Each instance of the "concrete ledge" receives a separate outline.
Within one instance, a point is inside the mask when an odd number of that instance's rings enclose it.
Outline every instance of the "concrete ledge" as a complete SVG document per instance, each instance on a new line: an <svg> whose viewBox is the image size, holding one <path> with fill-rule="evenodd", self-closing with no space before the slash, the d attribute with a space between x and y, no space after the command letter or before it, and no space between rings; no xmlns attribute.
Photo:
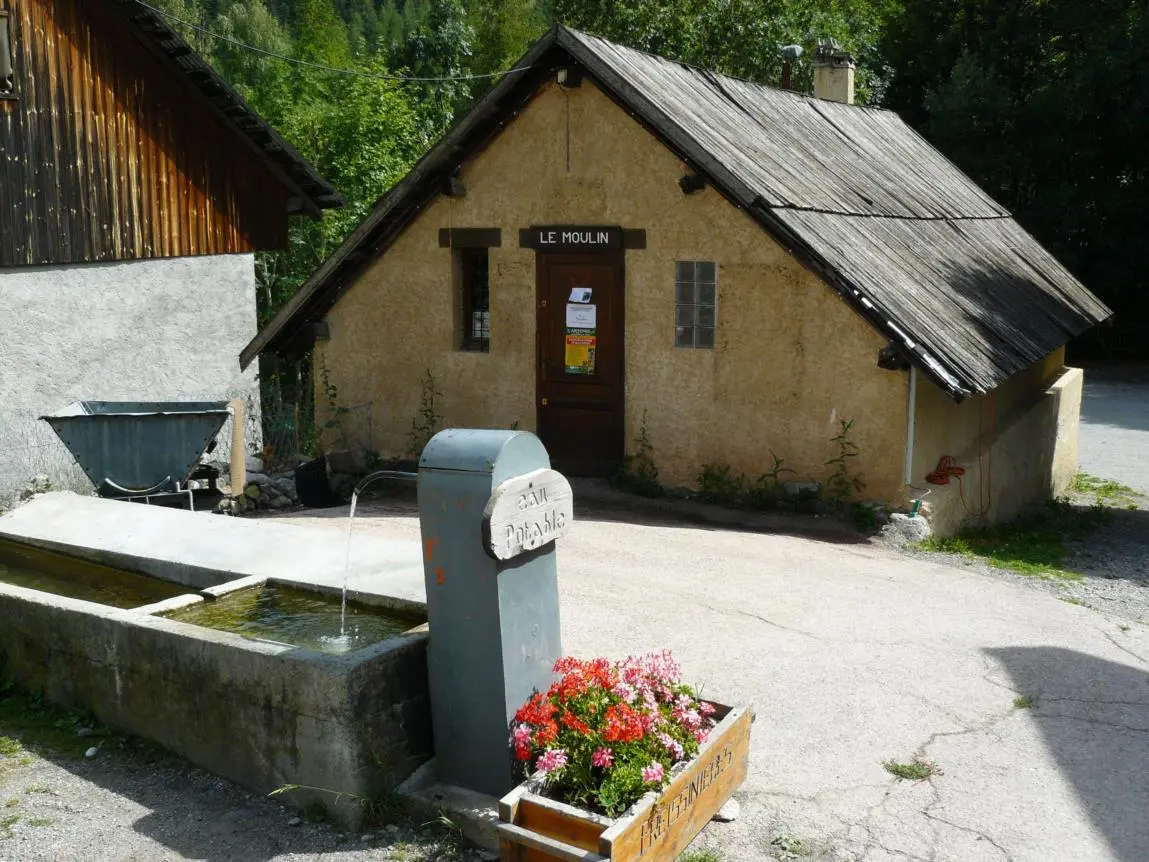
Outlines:
<svg viewBox="0 0 1149 862"><path fill-rule="evenodd" d="M337 532L260 520L210 515L56 492L46 494L0 518L0 536L117 568L147 574L201 590L250 577L296 585L324 585L341 588L344 582L344 562L347 556L346 536ZM385 599L406 603L403 607L423 609L425 597L421 551L418 543L386 540L361 533L353 537L346 582L359 601L376 604Z"/></svg>
<svg viewBox="0 0 1149 862"><path fill-rule="evenodd" d="M481 848L497 851L500 845L497 829L499 821L498 805L499 800L495 797L453 785L440 783L435 772L435 763L433 759L425 763L396 789L404 797L409 807L417 816L430 820L442 814L447 815L460 828L467 839Z"/></svg>

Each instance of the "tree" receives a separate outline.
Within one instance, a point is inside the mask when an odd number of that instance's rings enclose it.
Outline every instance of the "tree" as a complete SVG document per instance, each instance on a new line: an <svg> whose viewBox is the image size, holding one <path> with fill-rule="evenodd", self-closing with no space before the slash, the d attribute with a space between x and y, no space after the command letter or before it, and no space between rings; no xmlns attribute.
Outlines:
<svg viewBox="0 0 1149 862"><path fill-rule="evenodd" d="M1149 188L1149 152L1143 144L1149 134L1149 11L1142 0L1054 0L1001 3L990 0L906 0L904 15L892 22L882 48L897 73L888 92L888 102L1017 216L1018 220L1117 312L1117 326L1095 330L1082 346L1088 351L1122 355L1146 353L1138 325L1149 310L1149 294L1139 255L1144 221L1140 204Z"/></svg>
<svg viewBox="0 0 1149 862"><path fill-rule="evenodd" d="M814 4L801 0L578 0L552 0L551 11L554 20L639 49L756 82L776 85L780 82L782 46L800 43L806 50L805 57L795 65L793 85L798 90L812 90L812 67L809 61L818 40L833 37L858 57L858 100L863 102L879 100L888 71L878 54L877 45L888 17L896 10L896 0L823 0Z"/></svg>

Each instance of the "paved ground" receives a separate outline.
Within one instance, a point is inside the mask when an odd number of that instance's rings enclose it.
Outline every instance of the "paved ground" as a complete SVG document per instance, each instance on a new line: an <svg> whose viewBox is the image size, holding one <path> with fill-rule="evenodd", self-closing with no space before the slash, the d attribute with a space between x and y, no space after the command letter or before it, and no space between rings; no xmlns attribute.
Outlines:
<svg viewBox="0 0 1149 862"><path fill-rule="evenodd" d="M671 522L633 523L624 511L585 512L559 548L565 646L573 653L612 655L671 646L708 697L757 707L750 778L740 793L743 815L733 825L710 825L699 843L720 851L723 862L786 858L863 861L1145 862L1149 849L1149 630L977 572L901 556L868 544L810 539ZM20 799L13 810L44 811L6 828L0 811L0 859L364 861L405 857L408 849L365 846L329 830L287 826L289 813L181 765L150 767L100 758L75 764L36 761L0 776L0 796ZM1134 380L1088 376L1081 444L1083 470L1147 491L1149 408ZM419 534L408 504L366 505L356 535L413 540ZM908 761L917 755L935 762L943 773L925 782L899 782L882 767L883 760ZM329 531L343 529L340 510L290 515L282 520ZM783 846L809 851L804 857L784 855ZM1021 696L1034 699L1031 709L1014 705ZM34 791L57 786L59 797ZM33 818L59 821L34 827Z"/></svg>
<svg viewBox="0 0 1149 862"><path fill-rule="evenodd" d="M875 547L667 524L632 524L608 513L581 518L559 548L565 648L575 653L617 655L671 646L709 697L757 706L751 775L741 794L743 815L734 825L711 825L703 839L729 862L772 858L776 836L803 841L816 858L851 860L1115 860L1141 862L1149 857L1149 675L1149 627L1127 626L1037 592L945 566L901 558ZM369 506L356 533L416 539L418 523L400 507ZM888 758L906 762L916 755L936 762L945 774L921 783L897 781L881 766ZM339 529L332 514L290 517L294 523ZM1037 708L1017 709L1014 697L1034 697Z"/></svg>
<svg viewBox="0 0 1149 862"><path fill-rule="evenodd" d="M1149 367L1086 368L1079 442L1080 469L1093 475L1121 482L1142 493L1149 494Z"/></svg>

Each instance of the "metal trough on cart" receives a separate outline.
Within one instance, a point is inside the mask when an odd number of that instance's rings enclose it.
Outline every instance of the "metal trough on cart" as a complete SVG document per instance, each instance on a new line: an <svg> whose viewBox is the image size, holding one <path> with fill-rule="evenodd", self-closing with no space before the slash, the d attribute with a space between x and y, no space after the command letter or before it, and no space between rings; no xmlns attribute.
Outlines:
<svg viewBox="0 0 1149 862"><path fill-rule="evenodd" d="M51 415L43 416L103 497L148 503L186 500L190 509L195 510L195 497L190 482L194 479L209 479L213 485L218 472L204 470L199 462L202 455L214 449L215 438L230 414L228 401L174 402L78 401Z"/></svg>

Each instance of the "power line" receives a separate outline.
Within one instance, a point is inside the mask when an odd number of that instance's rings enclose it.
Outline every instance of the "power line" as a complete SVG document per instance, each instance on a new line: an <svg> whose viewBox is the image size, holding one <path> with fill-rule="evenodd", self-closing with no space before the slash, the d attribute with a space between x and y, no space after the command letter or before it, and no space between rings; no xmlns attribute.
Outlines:
<svg viewBox="0 0 1149 862"><path fill-rule="evenodd" d="M270 58L296 65L328 72L365 78L406 82L444 82L488 79L525 71L534 67L526 66L486 74L431 77L419 77L394 75L366 72L354 69L342 69L286 56L275 52L245 43L232 37L214 32L195 23L188 21L140 0L136 0L137 4L161 16L191 29L204 35Z"/></svg>

